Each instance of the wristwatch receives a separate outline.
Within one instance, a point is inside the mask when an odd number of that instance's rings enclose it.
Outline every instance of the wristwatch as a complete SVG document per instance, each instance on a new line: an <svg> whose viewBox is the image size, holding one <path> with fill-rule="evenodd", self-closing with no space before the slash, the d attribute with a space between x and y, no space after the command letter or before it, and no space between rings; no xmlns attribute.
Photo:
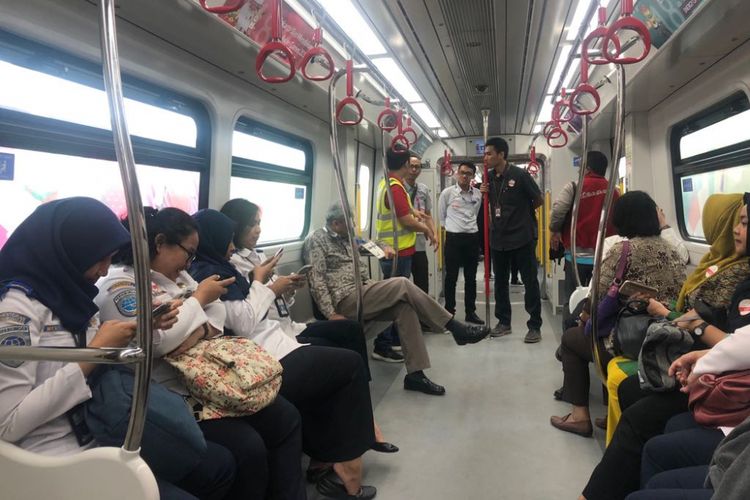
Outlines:
<svg viewBox="0 0 750 500"><path fill-rule="evenodd" d="M708 323L704 321L693 329L693 333L697 336L702 336L705 332L707 328L709 325Z"/></svg>

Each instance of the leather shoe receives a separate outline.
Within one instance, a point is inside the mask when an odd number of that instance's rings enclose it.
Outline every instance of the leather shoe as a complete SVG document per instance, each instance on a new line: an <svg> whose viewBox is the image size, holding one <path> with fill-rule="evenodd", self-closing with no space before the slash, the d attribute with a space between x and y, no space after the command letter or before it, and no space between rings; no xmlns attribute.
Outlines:
<svg viewBox="0 0 750 500"><path fill-rule="evenodd" d="M404 389L407 390L422 392L429 395L445 395L445 388L431 381L428 377L423 374L418 375L412 374L407 374L404 379Z"/></svg>
<svg viewBox="0 0 750 500"><path fill-rule="evenodd" d="M478 342L485 338L491 331L486 326L470 325L466 325L464 332L452 332L455 341L458 345L473 344Z"/></svg>
<svg viewBox="0 0 750 500"><path fill-rule="evenodd" d="M550 424L558 429L585 437L590 437L593 433L592 425L590 421L577 421L579 422L568 421L572 414L568 414L562 417L554 416L550 418Z"/></svg>
<svg viewBox="0 0 750 500"><path fill-rule="evenodd" d="M479 325L483 325L486 323L474 312L469 312L471 313L466 313L465 317L465 321L469 323L471 323Z"/></svg>
<svg viewBox="0 0 750 500"><path fill-rule="evenodd" d="M395 453L399 451L399 448L395 445L391 443L387 442L375 442L371 445L370 449L377 452L386 453Z"/></svg>
<svg viewBox="0 0 750 500"><path fill-rule="evenodd" d="M376 496L377 492L376 488L372 486L362 485L359 491L356 495L350 495L342 483L337 480L334 476L327 476L317 483L316 487L317 491L328 498L352 500L368 500L372 499Z"/></svg>
<svg viewBox="0 0 750 500"><path fill-rule="evenodd" d="M607 417L603 417L601 418L595 418L594 423L596 427L606 431L607 427Z"/></svg>
<svg viewBox="0 0 750 500"><path fill-rule="evenodd" d="M317 483L328 475L333 473L333 468L330 464L329 466L311 468L310 466L306 471L306 479L308 483L316 484Z"/></svg>

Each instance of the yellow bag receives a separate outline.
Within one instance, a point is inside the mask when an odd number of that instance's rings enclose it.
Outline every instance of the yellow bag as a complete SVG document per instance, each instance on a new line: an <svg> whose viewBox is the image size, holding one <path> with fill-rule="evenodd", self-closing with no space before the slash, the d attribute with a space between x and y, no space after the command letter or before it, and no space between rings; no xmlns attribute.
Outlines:
<svg viewBox="0 0 750 500"><path fill-rule="evenodd" d="M178 356L165 356L165 360L179 371L189 393L204 406L197 416L202 420L207 420L225 417L239 417L254 414L272 403L277 395L281 385L283 369L279 362L254 342L246 338L226 336L213 339L199 341L196 345Z"/></svg>

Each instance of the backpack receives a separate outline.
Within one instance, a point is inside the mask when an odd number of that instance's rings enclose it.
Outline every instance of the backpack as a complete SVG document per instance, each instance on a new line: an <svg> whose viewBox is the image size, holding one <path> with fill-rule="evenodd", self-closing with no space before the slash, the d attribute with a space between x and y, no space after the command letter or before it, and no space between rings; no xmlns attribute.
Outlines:
<svg viewBox="0 0 750 500"><path fill-rule="evenodd" d="M641 389L657 392L665 392L673 390L677 387L677 380L673 377L668 375L669 368L674 361L691 350L694 340L689 332L676 326L673 322L665 320L659 320L649 326L638 357L638 375Z"/></svg>

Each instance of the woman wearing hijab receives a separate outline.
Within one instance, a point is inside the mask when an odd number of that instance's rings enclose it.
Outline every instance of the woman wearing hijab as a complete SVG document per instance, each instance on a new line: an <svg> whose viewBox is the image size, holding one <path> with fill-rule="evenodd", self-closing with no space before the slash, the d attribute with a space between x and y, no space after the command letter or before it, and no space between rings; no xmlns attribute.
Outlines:
<svg viewBox="0 0 750 500"><path fill-rule="evenodd" d="M113 255L121 247L129 244L130 237L110 209L98 201L90 198L76 197L49 202L38 207L15 231L0 252L0 344L24 346L126 347L132 339L136 328L135 320L100 322L94 298L98 291L94 284L100 276L106 275ZM97 445L78 425L78 435L69 420L79 417L83 404L93 396L86 380L97 365L89 363L70 363L59 361L23 361L3 360L0 364L0 438L32 452L48 455L70 455ZM159 480L161 498L185 499L204 498L222 498L233 480L234 464L228 450L208 441L208 454L177 487ZM167 328L174 319L175 312L162 316L161 326Z"/></svg>
<svg viewBox="0 0 750 500"><path fill-rule="evenodd" d="M653 437L664 433L668 421L673 417L688 410L686 394L678 391L660 393L649 393L623 410L621 420L600 462L594 470L580 498L590 500L604 499L618 500L639 488L642 454L645 443ZM735 332L750 325L750 315L746 306L750 301L750 278L735 287L727 312L726 326L721 328L706 322L703 318L679 324L701 339L705 337L719 339L713 344L719 344L708 351L696 351L686 354L672 366L689 374L702 354L713 351L712 358L741 339L732 337L731 341L726 345L727 332ZM736 254L747 254L749 250L747 236L747 206L750 196L746 194L732 238Z"/></svg>
<svg viewBox="0 0 750 500"><path fill-rule="evenodd" d="M155 300L162 302L180 298L184 299L178 310L177 323L167 331L156 330L154 336L154 369L152 375L155 380L177 393L188 396L188 392L175 369L162 359L164 355L185 351L199 340L223 334L226 312L219 298L233 278L220 280L218 276L209 276L198 284L185 270L194 259L198 244L197 225L187 213L175 208L166 208L159 211L146 207L145 218L151 266L152 293ZM300 417L296 409L282 397L277 397L273 403L255 414L240 418L217 418L197 422L205 437L231 450L237 465L237 474L229 496L239 500L268 498L290 500L303 500L306 496L300 468L301 442ZM114 258L119 264L98 282L99 294L96 298L103 319L129 319L136 314L132 252L126 249Z"/></svg>
<svg viewBox="0 0 750 500"><path fill-rule="evenodd" d="M194 215L200 235L196 259L189 270L194 278L200 280L213 275L235 279L221 299L227 311L226 328L235 335L252 339L278 360L284 368L280 393L297 407L302 416L303 451L311 458L310 478L318 478L317 489L325 495L337 498L366 499L375 498L375 487L362 485L362 455L375 443L373 415L367 378L361 358L354 352L343 349L304 345L284 333L278 322L264 318L276 295L259 278L256 266L252 285L233 267L229 260L234 249L233 240L235 224L229 217L215 210L205 209ZM331 469L331 463L334 474L324 472ZM335 481L337 475L341 482Z"/></svg>

